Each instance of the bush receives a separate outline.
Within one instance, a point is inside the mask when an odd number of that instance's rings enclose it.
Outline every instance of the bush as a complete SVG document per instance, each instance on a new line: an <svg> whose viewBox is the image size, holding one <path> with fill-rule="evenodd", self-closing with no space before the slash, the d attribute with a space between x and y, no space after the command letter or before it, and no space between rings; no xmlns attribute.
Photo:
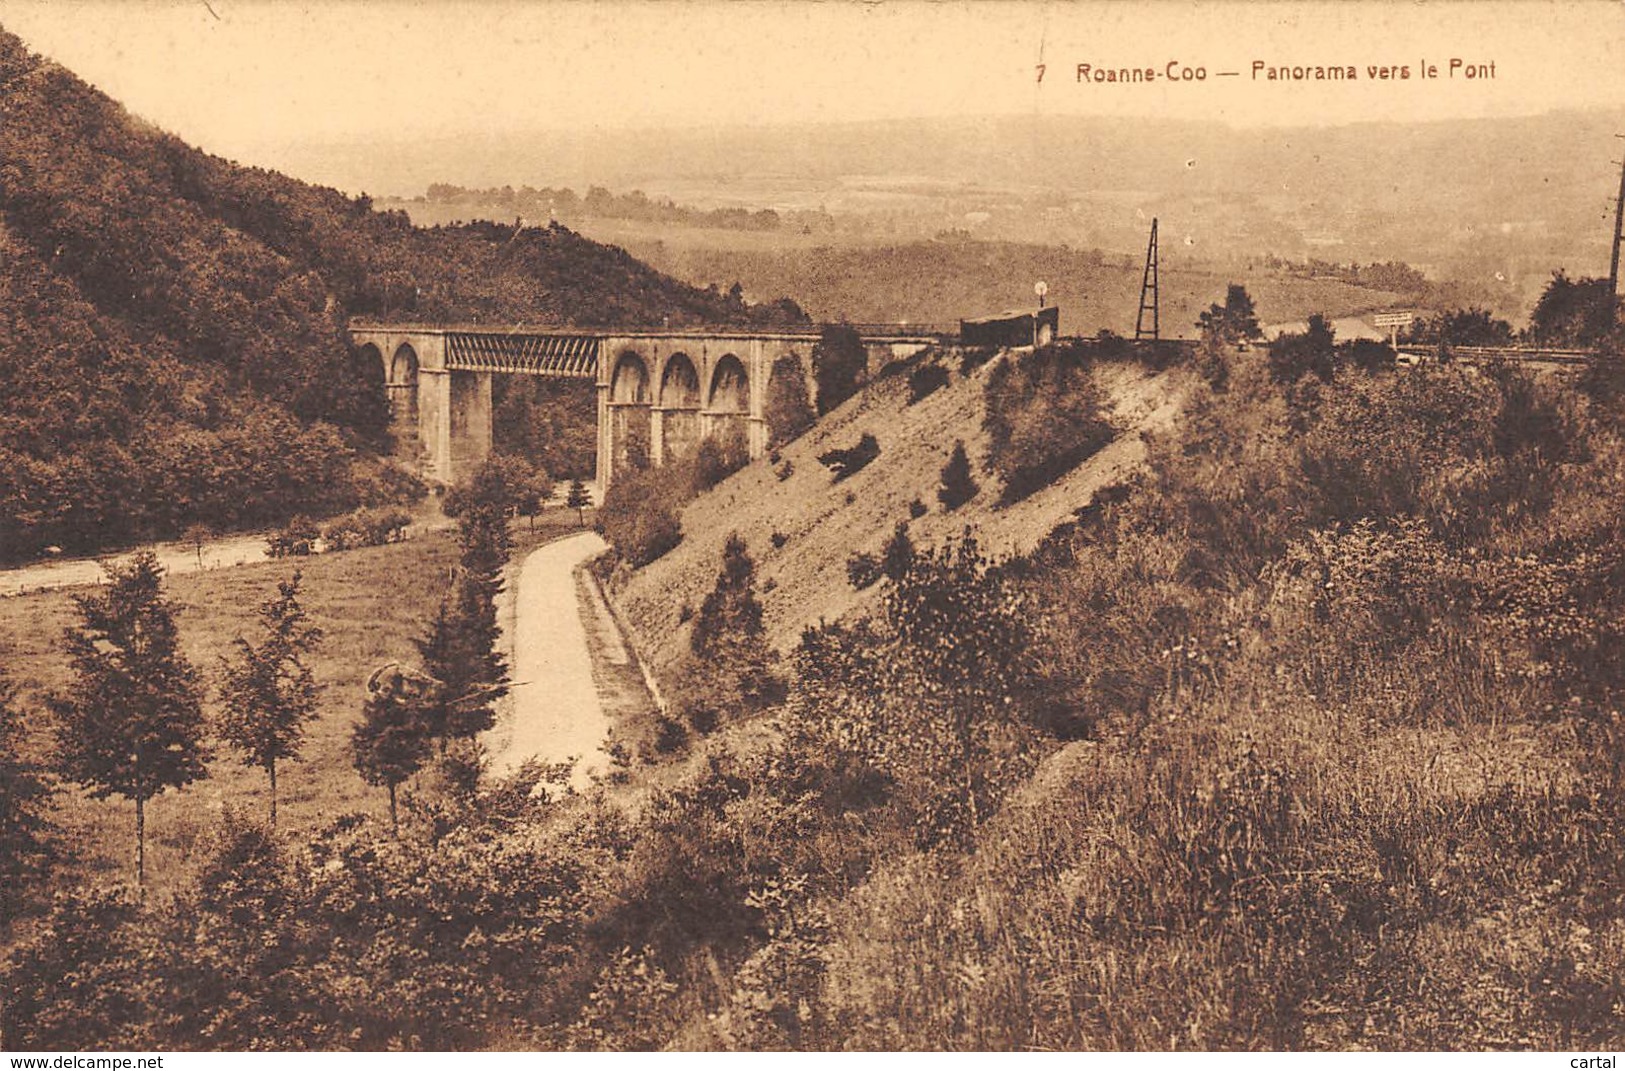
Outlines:
<svg viewBox="0 0 1625 1071"><path fill-rule="evenodd" d="M373 510L360 510L331 521L323 528L321 537L325 549L329 551L347 550L365 546L376 546L399 541L411 520L411 515L401 508Z"/></svg>
<svg viewBox="0 0 1625 1071"><path fill-rule="evenodd" d="M920 498L917 497L910 502L908 509L911 519L917 519L926 515L928 508Z"/></svg>
<svg viewBox="0 0 1625 1071"><path fill-rule="evenodd" d="M789 479L794 473L794 466L792 460L786 459L776 466L774 470L775 476L779 482L783 482Z"/></svg>
<svg viewBox="0 0 1625 1071"><path fill-rule="evenodd" d="M812 356L814 375L817 386L817 411L821 414L829 413L855 394L862 383L867 369L867 353L858 332L847 324L826 326L813 349Z"/></svg>
<svg viewBox="0 0 1625 1071"><path fill-rule="evenodd" d="M1004 480L1003 503L1018 501L1060 478L1111 440L1115 430L1106 415L1105 403L1078 348L1063 344L1039 348L1019 361L1005 361L994 369L985 386L986 412L983 425L989 434L987 466Z"/></svg>
<svg viewBox="0 0 1625 1071"><path fill-rule="evenodd" d="M1312 373L1322 382L1329 382L1332 377L1336 353L1334 332L1324 316L1316 314L1309 317L1307 330L1303 333L1283 333L1268 345L1268 359L1272 377L1280 384L1292 384L1304 375Z"/></svg>
<svg viewBox="0 0 1625 1071"><path fill-rule="evenodd" d="M849 582L854 589L862 591L873 585L884 575L879 558L872 554L861 552L853 552L848 558L846 565Z"/></svg>
<svg viewBox="0 0 1625 1071"><path fill-rule="evenodd" d="M829 468L835 476L833 482L839 482L862 470L880 454L880 445L872 434L865 432L853 447L828 451L818 456L819 462Z"/></svg>
<svg viewBox="0 0 1625 1071"><path fill-rule="evenodd" d="M785 533L781 531L775 530L770 536L770 542L775 549L782 549L789 540L789 536Z"/></svg>
<svg viewBox="0 0 1625 1071"><path fill-rule="evenodd" d="M916 553L906 522L898 522L882 553L880 567L883 575L894 582L900 582L914 564Z"/></svg>
<svg viewBox="0 0 1625 1071"><path fill-rule="evenodd" d="M911 373L908 380L910 405L917 403L936 391L947 386L950 380L949 369L937 364L926 364L918 367Z"/></svg>
<svg viewBox="0 0 1625 1071"><path fill-rule="evenodd" d="M963 440L956 440L954 450L941 472L941 484L936 495L946 511L952 511L966 503L978 493L979 487L972 476L970 464Z"/></svg>
<svg viewBox="0 0 1625 1071"><path fill-rule="evenodd" d="M688 481L672 467L653 470L633 470L620 474L605 495L596 517L596 526L621 557L635 568L648 565L678 545L682 537L678 511L688 499Z"/></svg>
<svg viewBox="0 0 1625 1071"><path fill-rule="evenodd" d="M274 559L292 556L307 556L312 554L321 531L314 521L304 515L296 515L280 530L267 538L267 554Z"/></svg>
<svg viewBox="0 0 1625 1071"><path fill-rule="evenodd" d="M745 434L742 430L735 428L722 438L708 436L702 440L695 452L692 462L693 475L692 480L693 491L697 495L709 490L749 463L749 449Z"/></svg>
<svg viewBox="0 0 1625 1071"><path fill-rule="evenodd" d="M793 354L785 354L776 359L770 371L764 415L768 425L770 440L773 445L780 446L797 438L817 420L817 414L808 399L806 375L800 358Z"/></svg>
<svg viewBox="0 0 1625 1071"><path fill-rule="evenodd" d="M666 715L661 715L657 721L654 739L654 748L658 754L671 754L681 751L688 744L689 732L682 723Z"/></svg>

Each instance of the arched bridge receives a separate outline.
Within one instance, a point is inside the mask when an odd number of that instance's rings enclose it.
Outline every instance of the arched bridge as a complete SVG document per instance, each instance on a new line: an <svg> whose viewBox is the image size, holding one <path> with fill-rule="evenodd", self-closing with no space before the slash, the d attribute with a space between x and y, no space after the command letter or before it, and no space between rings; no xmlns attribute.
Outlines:
<svg viewBox="0 0 1625 1071"><path fill-rule="evenodd" d="M743 436L754 459L766 450L768 438L765 416L767 384L772 365L784 354L797 357L810 390L810 354L823 329L810 325L764 331L741 329L610 329L591 331L516 326L401 324L355 321L349 335L363 357L377 361L383 370L397 443L422 452L427 475L450 484L488 457L492 443L492 375L497 373L588 379L596 381L598 407L597 478L602 489L613 482L615 472L639 454L657 466L692 450L705 437ZM892 359L908 356L939 340L938 333L916 325L854 324L864 342L872 371Z"/></svg>

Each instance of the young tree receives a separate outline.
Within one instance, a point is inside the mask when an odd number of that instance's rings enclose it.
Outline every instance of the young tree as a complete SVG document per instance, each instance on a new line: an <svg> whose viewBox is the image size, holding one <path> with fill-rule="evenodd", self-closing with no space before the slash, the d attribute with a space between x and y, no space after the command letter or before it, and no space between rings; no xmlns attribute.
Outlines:
<svg viewBox="0 0 1625 1071"><path fill-rule="evenodd" d="M973 477L967 452L963 441L956 440L954 451L941 472L941 483L937 495L945 510L952 511L969 501L980 490Z"/></svg>
<svg viewBox="0 0 1625 1071"><path fill-rule="evenodd" d="M166 787L179 788L207 776L200 683L196 670L179 651L174 605L162 595L162 569L153 553L143 550L122 566L108 566L109 585L104 592L75 597L82 624L65 632L65 643L75 678L69 693L50 702L58 720L59 759L64 777L88 787L94 799L117 795L135 801L137 826L137 883L144 883L145 804Z"/></svg>
<svg viewBox="0 0 1625 1071"><path fill-rule="evenodd" d="M259 612L265 637L257 647L240 636L236 639L237 660L225 662L221 692L224 708L221 723L222 736L241 754L244 764L265 769L270 783L270 824L274 831L277 817L277 762L298 758L306 724L315 716L318 690L311 671L302 658L316 648L323 632L311 623L298 600L300 573L296 571L290 580L278 583L279 596L263 604Z"/></svg>
<svg viewBox="0 0 1625 1071"><path fill-rule="evenodd" d="M4 672L0 670L0 924L11 917L19 907L26 884L47 872L52 856L49 839L53 830L46 812L54 789L43 766L25 757L23 717L15 704L16 689Z"/></svg>
<svg viewBox="0 0 1625 1071"><path fill-rule="evenodd" d="M894 582L899 582L912 566L916 555L916 550L908 531L907 521L899 521L894 528L894 533L885 546L880 563L880 569L883 575Z"/></svg>
<svg viewBox="0 0 1625 1071"><path fill-rule="evenodd" d="M690 637L691 658L686 662L684 672L690 721L703 732L720 720L723 713L757 712L782 698L783 685L774 670L775 656L767 644L763 622L763 608L754 591L755 567L744 540L735 532L724 543L722 566L713 589L703 600Z"/></svg>
<svg viewBox="0 0 1625 1071"><path fill-rule="evenodd" d="M854 328L844 324L826 326L812 352L812 361L817 390L817 410L821 414L830 412L856 393L862 377L867 369L867 355L860 336Z"/></svg>
<svg viewBox="0 0 1625 1071"><path fill-rule="evenodd" d="M1609 292L1607 280L1585 277L1571 280L1559 269L1548 284L1531 315L1530 333L1537 342L1548 345L1587 347L1596 345L1606 338L1615 325L1617 298Z"/></svg>
<svg viewBox="0 0 1625 1071"><path fill-rule="evenodd" d="M1000 769L1004 756L1018 752L1008 747L1018 708L1013 702L1028 675L1030 635L1016 597L997 570L991 568L968 527L960 540L917 556L912 568L885 592L885 616L898 648L887 654L903 670L897 682L903 694L914 693L925 701L898 705L914 709L899 728L918 751L914 760L939 788L957 798L946 826L960 836L979 823L992 801L1009 787L1009 772Z"/></svg>
<svg viewBox="0 0 1625 1071"><path fill-rule="evenodd" d="M1331 382L1335 365L1335 332L1323 315L1315 314L1309 318L1306 333L1285 333L1269 344L1268 353L1271 378L1284 386L1294 383L1305 374L1312 373L1323 382Z"/></svg>
<svg viewBox="0 0 1625 1071"><path fill-rule="evenodd" d="M493 456L485 461L468 480L455 486L447 493L444 503L445 514L458 520L458 540L464 568L479 575L498 575L507 562L512 545L508 524L531 472L524 462L512 457Z"/></svg>
<svg viewBox="0 0 1625 1071"><path fill-rule="evenodd" d="M363 708L363 720L354 727L350 744L353 765L367 785L384 786L388 791L392 830L398 835L397 791L400 784L419 770L428 754L429 746L418 699L412 693L387 682L370 694Z"/></svg>
<svg viewBox="0 0 1625 1071"><path fill-rule="evenodd" d="M182 542L194 546L199 570L203 569L202 548L213 536L213 531L208 524L195 523L188 526L183 533Z"/></svg>
<svg viewBox="0 0 1625 1071"><path fill-rule="evenodd" d="M572 480L569 490L566 504L568 508L576 509L578 513L578 526L584 526L584 509L593 506L591 494L581 479L577 478Z"/></svg>
<svg viewBox="0 0 1625 1071"><path fill-rule="evenodd" d="M443 753L449 740L471 738L495 725L494 702L508 691L507 664L496 647L499 633L494 604L494 585L464 571L442 602L426 636L416 642L426 673L440 683L438 690L423 703L420 712L425 733L437 738Z"/></svg>
<svg viewBox="0 0 1625 1071"><path fill-rule="evenodd" d="M775 360L770 372L765 403L765 415L772 445L779 446L795 439L815 422L817 415L809 400L805 372L800 358L794 354L784 354Z"/></svg>
<svg viewBox="0 0 1625 1071"><path fill-rule="evenodd" d="M1204 339L1211 337L1223 344L1232 346L1262 336L1256 315L1253 301L1242 284L1229 284L1224 305L1213 304L1204 312L1200 314L1197 326L1201 329Z"/></svg>

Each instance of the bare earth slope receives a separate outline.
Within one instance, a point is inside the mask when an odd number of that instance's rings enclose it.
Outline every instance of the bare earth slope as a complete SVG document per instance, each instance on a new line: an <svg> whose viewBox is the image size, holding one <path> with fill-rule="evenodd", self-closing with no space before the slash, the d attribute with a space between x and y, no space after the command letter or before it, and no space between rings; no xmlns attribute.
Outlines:
<svg viewBox="0 0 1625 1071"><path fill-rule="evenodd" d="M1168 426L1179 409L1179 372L1153 373L1134 365L1104 364L1096 373L1112 402L1120 433L1113 442L1055 484L1010 507L994 509L1000 491L995 478L979 470L985 448L983 386L992 362L965 378L955 371L952 384L910 407L904 375L879 380L780 452L794 471L781 482L766 459L758 461L690 504L682 515L683 540L677 548L632 576L617 600L637 634L642 655L658 668L668 664L687 646L688 627L680 621L683 607L697 608L714 583L727 535L740 532L757 564L757 582L770 643L782 651L794 646L806 626L838 619L873 598L877 590L855 591L847 580L846 562L855 550L878 554L898 521L909 519L909 504L917 497L930 511L909 524L916 547L936 546L971 525L984 550L997 557L1028 550L1090 500L1094 490L1121 478L1144 458L1143 432ZM944 513L936 497L941 471L957 439L963 439L977 468L978 496L955 512ZM880 442L881 456L857 474L837 484L816 456L831 449L850 447L867 431ZM783 534L782 547L774 547L773 533Z"/></svg>

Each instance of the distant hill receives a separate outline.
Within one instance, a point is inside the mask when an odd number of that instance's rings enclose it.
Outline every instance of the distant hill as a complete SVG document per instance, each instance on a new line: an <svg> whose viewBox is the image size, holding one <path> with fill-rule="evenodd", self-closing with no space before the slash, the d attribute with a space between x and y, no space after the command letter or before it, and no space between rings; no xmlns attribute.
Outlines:
<svg viewBox="0 0 1625 1071"><path fill-rule="evenodd" d="M396 493L401 482L371 460L387 419L375 369L352 362L343 328L351 314L548 323L775 322L800 314L792 305L759 308L664 277L625 254L558 227L522 229L487 224L421 230L400 213L374 213L369 201L212 157L141 121L64 69L29 53L21 40L0 30L0 393L0 558L26 557L50 543L77 552L174 533L189 522L240 528L274 521L294 510L336 510Z"/></svg>
<svg viewBox="0 0 1625 1071"><path fill-rule="evenodd" d="M1505 306L1528 307L1557 267L1579 275L1601 275L1608 263L1612 198L1618 187L1614 132L1625 128L1625 110L1556 112L1532 117L1411 122L1380 121L1321 128L1250 128L1175 120L1029 116L941 118L767 127L625 130L609 136L546 131L439 139L407 147L388 143L278 146L274 156L296 172L356 190L413 197L435 182L481 187L597 184L692 206L860 216L890 242L962 227L977 236L1129 253L1143 251L1148 220L1158 216L1169 248L1210 263L1269 254L1343 262L1404 260L1432 277L1501 289Z"/></svg>
<svg viewBox="0 0 1625 1071"><path fill-rule="evenodd" d="M1103 328L1132 336L1139 304L1143 262L1138 257L1019 243L947 239L880 246L820 247L779 252L726 249L690 249L655 243L632 247L656 266L688 280L738 280L748 294L792 292L816 320L944 322L1033 305L1033 282L1047 281L1050 302L1060 306L1063 334L1093 334ZM1426 306L1455 295L1449 292L1403 295L1329 279L1299 279L1268 269L1261 261L1220 271L1169 267L1166 253L1160 281L1161 329L1163 337L1197 337L1196 318L1210 303L1223 301L1228 282L1244 282L1266 320L1303 319L1313 313L1344 317L1399 305Z"/></svg>

